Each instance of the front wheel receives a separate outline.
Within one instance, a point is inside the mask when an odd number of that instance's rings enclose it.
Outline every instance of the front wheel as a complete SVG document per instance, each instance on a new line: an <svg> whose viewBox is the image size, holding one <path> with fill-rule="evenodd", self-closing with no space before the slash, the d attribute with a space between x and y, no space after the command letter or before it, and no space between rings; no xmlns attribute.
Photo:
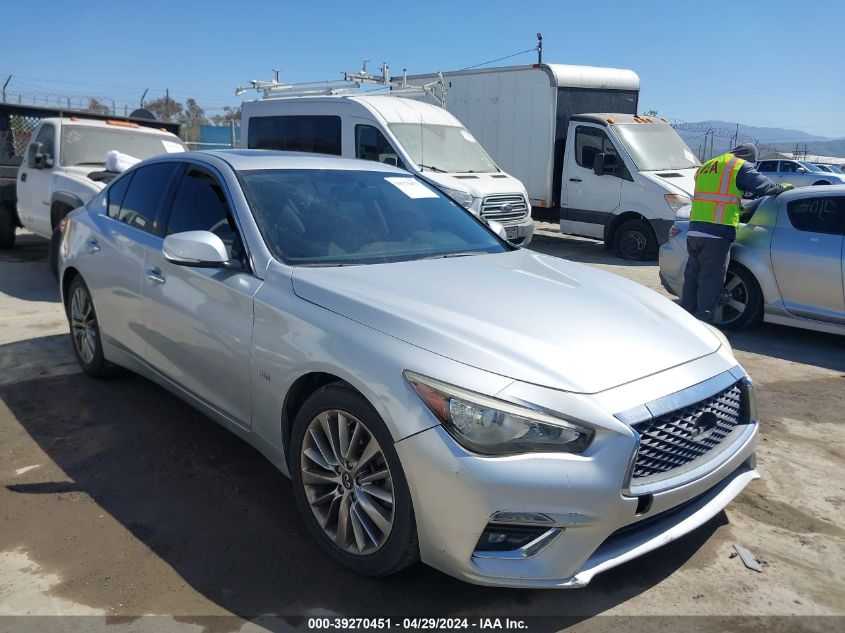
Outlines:
<svg viewBox="0 0 845 633"><path fill-rule="evenodd" d="M290 458L295 497L309 531L329 557L357 573L373 576L384 576L397 572L415 562L419 557L416 527L409 489L390 434L379 415L361 395L343 383L333 383L323 387L309 397L296 417L291 439Z"/></svg>
<svg viewBox="0 0 845 633"><path fill-rule="evenodd" d="M742 266L731 264L727 272L725 281L714 316L714 325L726 330L737 330L745 328L759 322L762 315L763 299L759 285L751 273Z"/></svg>
<svg viewBox="0 0 845 633"><path fill-rule="evenodd" d="M8 203L0 203L0 249L4 250L13 248L15 243L17 223L14 208Z"/></svg>
<svg viewBox="0 0 845 633"><path fill-rule="evenodd" d="M651 225L643 219L632 219L623 222L615 231L613 240L615 253L620 257L631 260L646 260L655 259L657 252L657 240Z"/></svg>

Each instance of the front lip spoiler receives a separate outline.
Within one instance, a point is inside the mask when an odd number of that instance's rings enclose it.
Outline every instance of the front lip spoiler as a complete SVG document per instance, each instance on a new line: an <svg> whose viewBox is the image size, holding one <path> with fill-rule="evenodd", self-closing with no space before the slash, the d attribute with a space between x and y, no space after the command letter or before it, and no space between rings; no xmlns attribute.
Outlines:
<svg viewBox="0 0 845 633"><path fill-rule="evenodd" d="M578 573L571 577L558 579L502 578L476 575L464 576L466 580L482 585L522 588L581 588L587 586L595 575L623 564L661 547L685 535L706 523L720 512L753 480L760 478L758 471L747 461L728 477L705 493L696 501L672 516L673 524L667 529L661 522L629 535L606 541L590 556Z"/></svg>

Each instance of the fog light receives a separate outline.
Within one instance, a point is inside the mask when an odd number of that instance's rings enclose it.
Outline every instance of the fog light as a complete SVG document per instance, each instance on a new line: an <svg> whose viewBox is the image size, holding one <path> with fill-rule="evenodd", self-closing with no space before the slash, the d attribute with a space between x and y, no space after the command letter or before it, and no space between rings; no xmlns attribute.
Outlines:
<svg viewBox="0 0 845 633"><path fill-rule="evenodd" d="M541 536L550 529L546 526L508 525L491 523L487 526L479 539L475 549L478 552L501 552L517 550L527 545Z"/></svg>

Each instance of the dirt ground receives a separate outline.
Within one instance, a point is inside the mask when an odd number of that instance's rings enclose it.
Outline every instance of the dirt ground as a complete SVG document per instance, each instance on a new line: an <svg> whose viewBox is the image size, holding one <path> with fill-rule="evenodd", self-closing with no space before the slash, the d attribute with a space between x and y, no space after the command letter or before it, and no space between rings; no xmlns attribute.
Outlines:
<svg viewBox="0 0 845 633"><path fill-rule="evenodd" d="M219 631L306 628L309 615L531 617L531 627L552 630L574 625L574 630L671 630L705 628L713 630L844 630L845 614L845 338L768 325L729 336L738 358L757 384L762 428L757 457L762 476L716 519L684 538L646 556L596 577L586 590L534 591L483 588L461 583L420 564L386 580L357 577L326 559L308 536L296 509L289 483L253 449L152 383L131 374L104 383L83 376L74 362L56 286L47 267L47 242L22 234L17 249L0 254L0 630L140 630ZM628 277L663 293L654 263L632 264L616 258L592 241L563 238L552 225L540 225L533 249L597 266ZM746 546L764 563L762 574L747 569L733 553L734 543ZM744 616L736 618L677 619L681 616ZM73 616L38 619L6 616Z"/></svg>

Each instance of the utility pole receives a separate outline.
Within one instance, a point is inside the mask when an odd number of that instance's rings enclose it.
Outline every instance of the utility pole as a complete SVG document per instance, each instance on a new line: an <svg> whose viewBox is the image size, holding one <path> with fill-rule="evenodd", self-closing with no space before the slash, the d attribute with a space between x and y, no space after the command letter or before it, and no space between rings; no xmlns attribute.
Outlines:
<svg viewBox="0 0 845 633"><path fill-rule="evenodd" d="M236 127L234 119L230 119L230 144L231 148L236 148Z"/></svg>
<svg viewBox="0 0 845 633"><path fill-rule="evenodd" d="M537 34L537 42L538 60L538 64L542 64L543 39L542 35L539 31Z"/></svg>
<svg viewBox="0 0 845 633"><path fill-rule="evenodd" d="M12 75L10 74L7 79L4 83L2 89L2 102L5 103L7 99L7 94L6 89L12 78Z"/></svg>
<svg viewBox="0 0 845 633"><path fill-rule="evenodd" d="M144 101L145 97L148 92L148 88L146 89L145 89L140 99L139 106L141 108L145 107L144 106Z"/></svg>
<svg viewBox="0 0 845 633"><path fill-rule="evenodd" d="M112 114L115 115L116 115L116 107L115 102L112 98Z"/></svg>

